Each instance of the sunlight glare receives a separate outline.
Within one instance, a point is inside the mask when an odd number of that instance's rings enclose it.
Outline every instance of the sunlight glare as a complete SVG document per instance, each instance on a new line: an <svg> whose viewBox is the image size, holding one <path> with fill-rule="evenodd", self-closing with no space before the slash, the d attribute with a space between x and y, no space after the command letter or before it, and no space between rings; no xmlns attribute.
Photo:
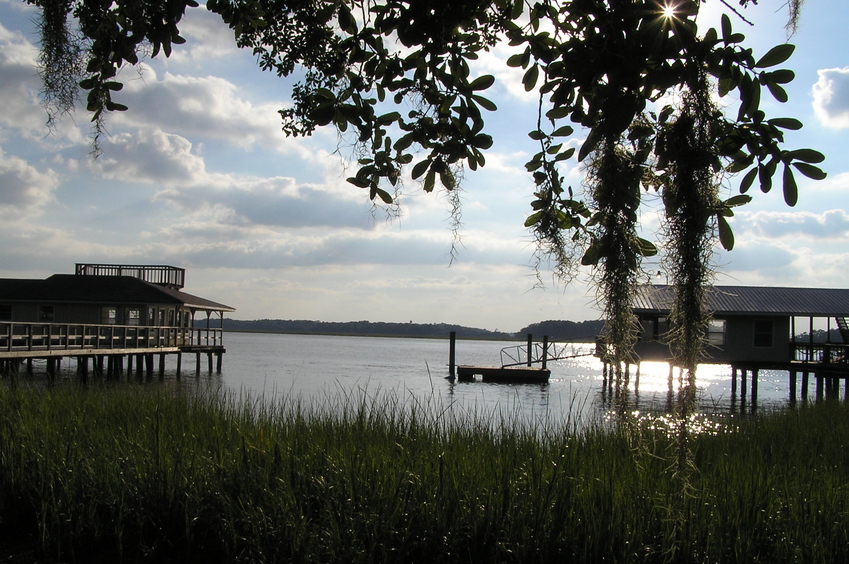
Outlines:
<svg viewBox="0 0 849 564"><path fill-rule="evenodd" d="M662 17L666 19L676 18L676 10L677 6L672 3L665 3L662 8Z"/></svg>

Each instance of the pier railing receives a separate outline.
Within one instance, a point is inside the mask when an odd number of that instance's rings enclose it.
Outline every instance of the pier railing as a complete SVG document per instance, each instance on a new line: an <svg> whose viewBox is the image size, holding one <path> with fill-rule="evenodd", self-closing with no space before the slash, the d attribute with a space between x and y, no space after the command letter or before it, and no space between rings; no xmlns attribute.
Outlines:
<svg viewBox="0 0 849 564"><path fill-rule="evenodd" d="M849 344L835 343L791 343L791 360L798 362L825 365L845 365L849 364Z"/></svg>
<svg viewBox="0 0 849 564"><path fill-rule="evenodd" d="M0 322L0 354L7 352L95 349L115 350L120 349L143 349L177 347L212 347L223 346L223 330L219 328L202 328L155 326L37 323Z"/></svg>
<svg viewBox="0 0 849 564"><path fill-rule="evenodd" d="M530 343L530 348L526 345L519 345L506 347L501 350L501 361L502 367L511 367L536 364L541 364L545 361L553 361L593 355L592 345L581 343L560 343L552 341L541 343L535 342Z"/></svg>

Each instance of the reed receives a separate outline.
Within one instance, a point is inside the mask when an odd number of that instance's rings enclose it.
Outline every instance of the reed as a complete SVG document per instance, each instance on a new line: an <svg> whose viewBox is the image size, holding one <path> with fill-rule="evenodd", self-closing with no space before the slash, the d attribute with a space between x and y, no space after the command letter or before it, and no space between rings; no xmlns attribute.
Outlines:
<svg viewBox="0 0 849 564"><path fill-rule="evenodd" d="M637 562L830 562L849 561L849 454L844 447L849 435L849 407L836 402L751 418L690 439L693 465L683 497L675 479L676 440L664 430L646 425L585 425L553 430L524 425L508 414L449 412L438 405L381 393L340 394L310 407L293 400L270 404L257 398L193 391L171 385L121 385L113 386L0 387L0 540L26 539L43 560L153 562L526 562L598 561Z"/></svg>

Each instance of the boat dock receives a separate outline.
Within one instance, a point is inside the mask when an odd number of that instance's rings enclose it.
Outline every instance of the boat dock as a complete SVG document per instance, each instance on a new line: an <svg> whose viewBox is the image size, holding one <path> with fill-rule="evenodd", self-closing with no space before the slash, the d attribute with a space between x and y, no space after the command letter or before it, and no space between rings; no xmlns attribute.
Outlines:
<svg viewBox="0 0 849 564"><path fill-rule="evenodd" d="M577 352L571 344L561 344L549 341L546 335L541 342L534 342L532 334L527 335L527 344L503 348L500 353L502 366L461 365L455 366L456 332L450 332L449 379L456 377L459 381L474 382L477 375L484 382L517 383L548 383L551 372L547 365L548 361L553 361L592 355L594 353Z"/></svg>

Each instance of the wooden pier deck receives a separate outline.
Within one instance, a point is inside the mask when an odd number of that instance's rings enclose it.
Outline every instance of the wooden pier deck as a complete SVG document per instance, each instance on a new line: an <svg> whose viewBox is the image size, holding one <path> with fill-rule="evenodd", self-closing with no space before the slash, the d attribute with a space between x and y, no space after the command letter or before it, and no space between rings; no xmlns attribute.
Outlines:
<svg viewBox="0 0 849 564"><path fill-rule="evenodd" d="M460 365L456 367L457 376L460 381L474 381L476 375L481 376L483 382L526 383L547 383L549 379L551 371L547 368L531 367L505 367Z"/></svg>
<svg viewBox="0 0 849 564"><path fill-rule="evenodd" d="M46 360L48 376L55 374L58 362L63 358L74 358L77 362L77 372L83 377L88 375L90 361L93 372L109 376L124 373L124 358L126 357L128 373L133 371L133 359L136 358L136 370L151 375L154 370L154 357L159 355L159 375L163 375L166 355L176 355L176 372L180 375L183 354L194 354L196 358L196 371L200 372L202 354L207 356L209 371L213 371L213 355L216 359L216 371L221 372L222 356L226 351L223 345L223 330L218 328L202 328L159 326L129 326L109 325L1 322L0 327L0 375L15 375L20 372L22 363L27 365L27 372L31 372L33 360ZM104 370L104 359L108 365Z"/></svg>

